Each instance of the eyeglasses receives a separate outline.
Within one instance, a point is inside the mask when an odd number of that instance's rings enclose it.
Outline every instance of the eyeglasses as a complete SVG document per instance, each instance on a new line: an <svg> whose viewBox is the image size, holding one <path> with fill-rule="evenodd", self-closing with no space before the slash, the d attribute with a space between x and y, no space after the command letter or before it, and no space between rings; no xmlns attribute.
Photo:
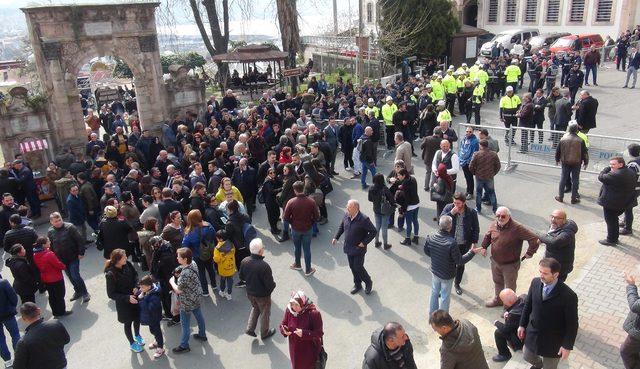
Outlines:
<svg viewBox="0 0 640 369"><path fill-rule="evenodd" d="M562 216L558 216L550 215L550 218L555 219L564 219L566 218Z"/></svg>
<svg viewBox="0 0 640 369"><path fill-rule="evenodd" d="M508 217L508 215L498 214L496 214L496 218L503 219L509 218Z"/></svg>

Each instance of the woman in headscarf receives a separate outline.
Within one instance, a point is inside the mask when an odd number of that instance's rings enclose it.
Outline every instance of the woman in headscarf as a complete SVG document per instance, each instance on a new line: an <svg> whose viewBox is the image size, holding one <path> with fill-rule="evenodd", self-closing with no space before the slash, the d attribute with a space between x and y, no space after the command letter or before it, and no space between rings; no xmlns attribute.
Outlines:
<svg viewBox="0 0 640 369"><path fill-rule="evenodd" d="M437 211L436 216L432 219L437 222L442 211L446 205L453 202L453 195L455 188L455 184L451 176L447 173L447 169L445 163L440 163L437 169L436 179L431 188L431 200L436 202L437 206Z"/></svg>
<svg viewBox="0 0 640 369"><path fill-rule="evenodd" d="M293 294L290 300L279 328L282 335L288 338L291 363L293 369L315 369L318 358L322 350L323 327L322 318L320 313L312 302L303 291L298 291Z"/></svg>

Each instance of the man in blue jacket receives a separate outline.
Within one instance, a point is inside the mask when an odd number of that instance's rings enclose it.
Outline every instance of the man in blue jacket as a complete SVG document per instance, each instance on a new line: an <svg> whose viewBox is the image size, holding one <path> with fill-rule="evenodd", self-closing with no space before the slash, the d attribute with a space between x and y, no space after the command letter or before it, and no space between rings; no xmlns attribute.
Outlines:
<svg viewBox="0 0 640 369"><path fill-rule="evenodd" d="M336 245L337 241L344 232L345 236L343 251L347 255L349 264L354 280L354 286L350 292L351 294L355 294L362 290L362 283L365 282L365 294L370 294L372 289L372 281L364 266L364 260L367 249L367 245L374 239L377 232L375 227L367 216L361 213L358 201L352 199L348 201L346 208L347 212L341 223L337 233L332 241L332 245Z"/></svg>
<svg viewBox="0 0 640 369"><path fill-rule="evenodd" d="M474 176L469 167L473 154L479 150L479 141L475 134L472 127L466 127L466 134L460 142L459 154L458 154L460 166L463 170L466 182L466 198L470 200L473 196L474 188Z"/></svg>
<svg viewBox="0 0 640 369"><path fill-rule="evenodd" d="M10 334L14 351L20 338L19 328L15 317L16 313L16 308L18 301L18 297L8 280L0 279L0 324L4 326ZM0 343L0 356L5 362L5 367L10 367L11 361L11 354L6 344L4 332L2 332ZM0 330L3 329L1 325Z"/></svg>

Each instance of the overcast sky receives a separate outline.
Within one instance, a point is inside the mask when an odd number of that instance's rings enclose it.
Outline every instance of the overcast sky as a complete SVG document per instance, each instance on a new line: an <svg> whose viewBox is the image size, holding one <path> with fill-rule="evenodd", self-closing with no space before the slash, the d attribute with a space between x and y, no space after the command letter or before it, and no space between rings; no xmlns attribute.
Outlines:
<svg viewBox="0 0 640 369"><path fill-rule="evenodd" d="M230 0L231 12L230 33L234 35L251 34L261 34L275 37L279 35L276 17L276 11L275 0ZM331 29L333 24L332 9L332 0L298 0L298 11L301 17L299 23L302 35L309 35L318 34ZM160 31L166 30L167 25L172 33L183 34L198 34L188 7L188 0L169 0L171 4L177 4L170 8L175 16L173 21L169 23L159 20ZM340 30L344 30L357 24L356 20L358 15L358 0L338 0L338 20ZM88 3L113 3L108 0L83 0L79 1L69 0L0 0L0 8L16 9L24 6L33 5ZM247 4L251 4L249 12L245 11ZM168 4L166 0L162 0L163 5Z"/></svg>

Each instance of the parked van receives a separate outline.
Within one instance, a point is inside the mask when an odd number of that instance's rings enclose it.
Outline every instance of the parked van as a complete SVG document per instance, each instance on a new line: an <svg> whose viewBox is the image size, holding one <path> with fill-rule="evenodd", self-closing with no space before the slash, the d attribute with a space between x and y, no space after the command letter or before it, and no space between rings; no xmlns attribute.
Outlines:
<svg viewBox="0 0 640 369"><path fill-rule="evenodd" d="M543 34L533 37L528 41L531 46L531 54L533 55L537 53L542 49L548 48L559 38L571 35L570 33L551 33Z"/></svg>
<svg viewBox="0 0 640 369"><path fill-rule="evenodd" d="M604 46L604 42L602 38L599 34L583 34L579 35L571 35L559 38L553 43L549 49L550 52L555 53L558 57L569 51L575 51L579 52L588 50L592 46L599 48Z"/></svg>
<svg viewBox="0 0 640 369"><path fill-rule="evenodd" d="M484 57L491 57L491 50L495 42L502 46L505 50L511 50L515 44L522 44L523 41L535 36L539 35L539 30L536 28L527 28L525 29L517 29L505 31L496 34L494 38L490 41L483 44L480 51L480 55Z"/></svg>

